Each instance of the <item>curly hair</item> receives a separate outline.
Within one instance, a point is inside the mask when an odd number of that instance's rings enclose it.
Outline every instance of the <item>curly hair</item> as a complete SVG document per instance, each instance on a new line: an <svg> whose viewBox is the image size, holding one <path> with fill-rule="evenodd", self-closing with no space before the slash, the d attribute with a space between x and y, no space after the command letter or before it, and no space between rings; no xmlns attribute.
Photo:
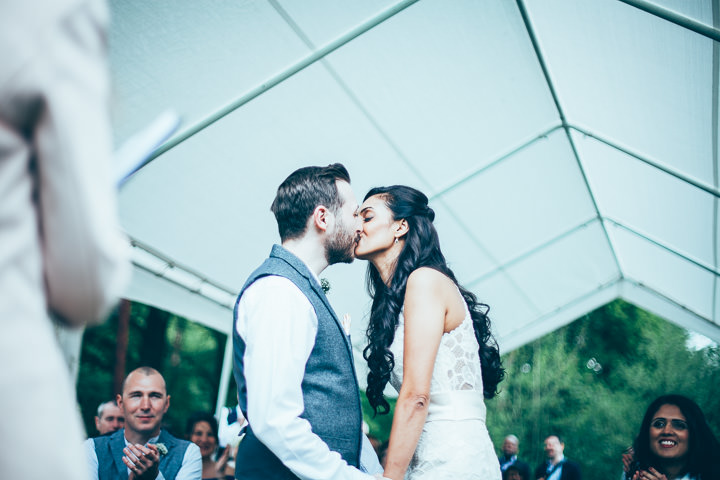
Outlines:
<svg viewBox="0 0 720 480"><path fill-rule="evenodd" d="M645 469L651 466L662 472L661 461L650 449L650 426L656 413L664 405L673 405L679 408L686 420L688 427L688 448L686 472L699 480L715 480L720 479L720 464L718 460L720 456L720 444L712 432L700 407L692 400L682 395L672 394L661 396L654 400L647 408L638 434L633 445L635 463L640 468ZM631 475L635 472L627 472Z"/></svg>
<svg viewBox="0 0 720 480"><path fill-rule="evenodd" d="M485 398L493 398L497 393L497 387L505 375L497 344L491 333L491 323L488 316L489 306L479 302L474 294L460 286L442 254L436 229L433 224L435 213L428 205L428 197L414 188L400 185L373 188L366 194L365 199L377 195L381 196L392 213L394 220L405 219L409 226L404 245L396 263L395 270L389 286L383 282L379 272L371 262L368 266L367 288L372 300L372 304L367 333L368 344L363 351L363 356L368 363L369 371L367 378L368 383L366 391L367 398L375 413L385 414L389 412L389 404L383 394L395 364L394 356L390 350L398 323L398 318L403 305L408 277L415 270L422 267L433 268L451 279L458 287L469 309L478 343Z"/></svg>

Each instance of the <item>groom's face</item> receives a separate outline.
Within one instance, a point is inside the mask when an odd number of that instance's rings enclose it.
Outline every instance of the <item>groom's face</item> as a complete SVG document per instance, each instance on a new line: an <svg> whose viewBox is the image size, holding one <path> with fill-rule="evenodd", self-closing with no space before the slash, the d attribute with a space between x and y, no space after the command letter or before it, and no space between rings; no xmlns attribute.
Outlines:
<svg viewBox="0 0 720 480"><path fill-rule="evenodd" d="M328 232L328 236L325 243L326 255L329 264L342 263L351 263L354 259L354 251L357 240L361 231L361 220L358 215L358 204L349 182L339 181L337 183L338 192L342 205L338 211L334 216L335 220L332 230Z"/></svg>

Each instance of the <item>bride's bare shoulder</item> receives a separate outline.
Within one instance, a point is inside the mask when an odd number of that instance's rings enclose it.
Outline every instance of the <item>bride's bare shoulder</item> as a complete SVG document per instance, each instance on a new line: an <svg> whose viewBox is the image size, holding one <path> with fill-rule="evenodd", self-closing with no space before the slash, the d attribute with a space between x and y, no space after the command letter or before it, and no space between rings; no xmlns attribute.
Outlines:
<svg viewBox="0 0 720 480"><path fill-rule="evenodd" d="M443 273L430 267L420 267L409 274L406 286L407 290L414 290L440 292L450 288L454 291L455 285L453 281Z"/></svg>

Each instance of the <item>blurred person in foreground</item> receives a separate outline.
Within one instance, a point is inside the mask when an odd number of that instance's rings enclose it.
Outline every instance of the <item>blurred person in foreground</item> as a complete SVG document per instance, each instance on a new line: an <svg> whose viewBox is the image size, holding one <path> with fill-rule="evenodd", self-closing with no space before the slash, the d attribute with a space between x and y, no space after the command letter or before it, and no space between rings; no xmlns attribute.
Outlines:
<svg viewBox="0 0 720 480"><path fill-rule="evenodd" d="M95 418L95 424L99 435L103 435L114 432L124 427L124 414L117 404L117 400L110 400L99 405Z"/></svg>
<svg viewBox="0 0 720 480"><path fill-rule="evenodd" d="M234 469L228 467L228 463L230 452L232 448L229 444L223 449L216 461L214 458L218 449L218 424L214 416L209 413L203 412L195 412L189 418L186 425L186 438L197 445L199 447L202 459L202 480L232 480L234 477Z"/></svg>
<svg viewBox="0 0 720 480"><path fill-rule="evenodd" d="M114 183L110 174L111 136L107 105L109 88L106 61L106 5L100 0L5 0L0 3L0 224L0 364L4 365L0 374L0 410L9 413L0 425L0 479L28 478L81 479L85 477L81 444L84 436L76 405L73 381L54 333L50 316L67 326L81 328L86 324L103 320L124 289L129 274L128 247L118 226ZM38 440L53 447L42 450L41 461L28 461L29 453L37 450Z"/></svg>
<svg viewBox="0 0 720 480"><path fill-rule="evenodd" d="M700 407L693 401L685 396L672 394L660 396L649 405L644 416L637 436L631 450L623 456L625 480L720 480L720 444L710 428Z"/></svg>
<svg viewBox="0 0 720 480"><path fill-rule="evenodd" d="M271 209L276 219L282 245L274 245L268 259L249 276L238 297L234 311L234 374L238 388L239 405L248 423L237 453L235 473L237 479L372 480L373 476L361 470L379 474L382 470L370 443L362 432L362 411L348 326L343 325L327 299L318 276L329 265L354 261L353 253L360 227L356 199L351 187L349 173L342 164L333 164L325 167L303 167L290 174L278 188Z"/></svg>
<svg viewBox="0 0 720 480"><path fill-rule="evenodd" d="M125 417L125 427L112 434L89 439L84 443L86 458L85 467L90 473L90 480L200 480L202 468L200 450L194 443L176 438L162 428L162 421L170 405L170 397L167 393L165 380L157 370L149 367L139 367L131 372L124 380L121 391L117 398L118 403Z"/></svg>

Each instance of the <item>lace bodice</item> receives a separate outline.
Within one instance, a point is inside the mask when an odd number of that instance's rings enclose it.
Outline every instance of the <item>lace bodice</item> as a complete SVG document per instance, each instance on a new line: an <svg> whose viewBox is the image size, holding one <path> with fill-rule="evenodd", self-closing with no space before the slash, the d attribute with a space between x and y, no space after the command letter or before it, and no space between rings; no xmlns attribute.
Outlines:
<svg viewBox="0 0 720 480"><path fill-rule="evenodd" d="M478 347L469 310L466 305L464 319L455 329L442 335L432 374L428 414L414 454L405 476L405 480L427 480L450 479L477 480L501 480L499 463L485 424L486 412L483 395L483 386ZM399 392L402 382L403 368L404 318L401 312L393 343L390 348L395 358L395 366L391 374L390 382Z"/></svg>
<svg viewBox="0 0 720 480"><path fill-rule="evenodd" d="M482 393L483 387L480 362L478 352L479 347L476 339L471 316L467 306L465 306L465 317L459 326L451 331L443 334L438 351L432 377L430 394L445 392L460 390L475 390ZM392 372L390 382L393 387L399 391L402 383L404 331L404 321L403 312L401 312L394 340L390 348L395 360L395 367Z"/></svg>

